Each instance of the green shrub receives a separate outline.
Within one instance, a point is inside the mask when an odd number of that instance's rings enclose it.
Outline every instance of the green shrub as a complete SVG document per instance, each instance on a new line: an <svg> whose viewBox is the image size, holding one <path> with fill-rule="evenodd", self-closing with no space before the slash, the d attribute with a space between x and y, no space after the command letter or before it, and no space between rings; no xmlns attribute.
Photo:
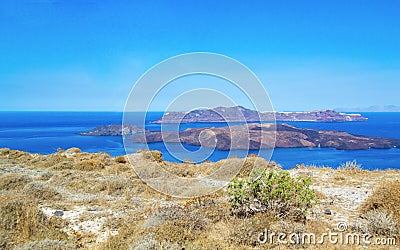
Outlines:
<svg viewBox="0 0 400 250"><path fill-rule="evenodd" d="M315 191L310 188L311 178L307 177L302 177L292 178L287 171L262 170L257 177L250 177L246 179L234 179L228 186L228 193L233 213L237 215L246 216L261 212L273 211L279 217L286 217L290 215L299 218L304 216L309 208L313 206L316 201Z"/></svg>

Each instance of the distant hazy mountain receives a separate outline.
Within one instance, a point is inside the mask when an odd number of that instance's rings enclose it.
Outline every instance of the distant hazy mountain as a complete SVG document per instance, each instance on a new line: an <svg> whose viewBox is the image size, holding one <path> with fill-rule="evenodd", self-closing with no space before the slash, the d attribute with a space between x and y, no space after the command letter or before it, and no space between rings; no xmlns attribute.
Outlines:
<svg viewBox="0 0 400 250"><path fill-rule="evenodd" d="M335 110L339 112L400 112L400 106L392 105L373 105L375 106L366 107L348 108L336 108Z"/></svg>

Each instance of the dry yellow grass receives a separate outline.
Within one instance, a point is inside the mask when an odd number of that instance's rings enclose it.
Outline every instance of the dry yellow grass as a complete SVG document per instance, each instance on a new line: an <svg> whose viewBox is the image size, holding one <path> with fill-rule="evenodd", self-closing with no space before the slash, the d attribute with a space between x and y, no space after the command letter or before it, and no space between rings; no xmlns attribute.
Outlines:
<svg viewBox="0 0 400 250"><path fill-rule="evenodd" d="M365 202L363 209L383 208L399 216L399 171L362 171L338 170L302 165L288 172L294 175L310 176L313 180L313 185L320 188L316 195L323 201L305 221L297 222L289 218L281 221L269 213L261 213L245 218L238 218L232 215L225 189L220 189L217 194L191 199L178 199L161 194L155 191L140 180L127 160L128 156L112 157L106 153L93 154L81 152L77 147L49 155L35 155L10 149L0 149L0 248L11 249L15 248L28 249L135 249L253 249L257 246L261 249L336 249L361 249L362 247L349 247L326 244L314 246L306 245L285 246L274 244L258 244L256 236L266 228L278 232L308 231L323 234L327 228L334 228L337 222L333 220L336 215L326 216L320 213L328 206L335 213L358 217L361 210L343 209L343 202L325 190L348 188L376 190ZM149 162L155 161L168 171L181 176L190 177L205 176L214 172L224 164L235 164L243 162L243 167L238 174L239 178L249 176L252 169L281 168L278 164L268 162L256 156L250 156L245 159L226 159L216 163L206 162L199 164L186 163L182 164L170 163L163 160L160 152L146 151L142 153ZM64 212L64 216L53 216L56 209ZM379 187L379 182L385 179L390 180ZM88 226L92 231L84 229Z"/></svg>
<svg viewBox="0 0 400 250"><path fill-rule="evenodd" d="M153 150L151 151L147 149L143 150L139 152L142 153L146 159L160 163L162 163L164 161L162 157L162 152L161 152L157 150Z"/></svg>
<svg viewBox="0 0 400 250"><path fill-rule="evenodd" d="M99 160L93 159L95 160L92 159L88 160L84 160L75 165L75 169L85 171L101 170L104 169L105 165L105 163Z"/></svg>
<svg viewBox="0 0 400 250"><path fill-rule="evenodd" d="M364 203L361 208L362 212L365 213L371 210L384 210L396 216L398 221L398 225L400 226L400 180L393 181L383 181L373 193Z"/></svg>
<svg viewBox="0 0 400 250"><path fill-rule="evenodd" d="M115 161L118 163L127 163L128 162L125 156L119 156L115 158Z"/></svg>
<svg viewBox="0 0 400 250"><path fill-rule="evenodd" d="M33 178L26 174L22 174L10 173L12 174L8 174L0 175L0 190L18 190L22 189L25 185L33 180Z"/></svg>
<svg viewBox="0 0 400 250"><path fill-rule="evenodd" d="M22 193L28 196L33 197L39 200L52 200L61 199L62 195L53 187L43 182L39 181L34 181L25 185L23 189L22 188Z"/></svg>
<svg viewBox="0 0 400 250"><path fill-rule="evenodd" d="M25 196L20 196L16 195L14 196L0 196L0 236L0 248L11 248L19 244L35 241L39 239L67 240L73 243L73 239L69 237L59 229L63 226L63 222L54 218L50 219L46 217L38 207L38 204L33 200Z"/></svg>

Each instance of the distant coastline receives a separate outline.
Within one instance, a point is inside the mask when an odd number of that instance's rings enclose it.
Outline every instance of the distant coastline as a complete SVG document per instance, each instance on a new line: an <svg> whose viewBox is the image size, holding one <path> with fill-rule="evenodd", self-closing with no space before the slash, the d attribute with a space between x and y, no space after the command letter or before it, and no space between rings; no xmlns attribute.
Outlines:
<svg viewBox="0 0 400 250"><path fill-rule="evenodd" d="M400 106L392 105L373 105L375 106L363 107L352 107L354 108L349 107L345 107L335 108L334 110L338 112L400 112Z"/></svg>
<svg viewBox="0 0 400 250"><path fill-rule="evenodd" d="M211 109L201 109L188 112L169 112L165 114L159 119L151 123L187 123L210 122L250 122L275 121L283 121L285 122L290 121L295 122L299 121L316 122L342 122L365 121L368 119L360 114L350 114L340 113L333 110L304 111L296 112L259 112L255 110L248 109L241 106L237 106L233 107L219 107Z"/></svg>

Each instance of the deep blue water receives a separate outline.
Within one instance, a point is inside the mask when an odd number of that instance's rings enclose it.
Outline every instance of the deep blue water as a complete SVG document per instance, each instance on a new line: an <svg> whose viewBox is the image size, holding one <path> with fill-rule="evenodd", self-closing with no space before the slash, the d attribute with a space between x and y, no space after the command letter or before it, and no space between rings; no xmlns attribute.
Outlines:
<svg viewBox="0 0 400 250"><path fill-rule="evenodd" d="M78 147L87 152L107 152L115 156L125 154L122 138L117 136L79 136L77 132L90 130L99 125L120 124L122 120L122 113L118 112L0 112L0 147L6 147L36 153L48 154L56 152L58 148L66 149L72 147ZM376 149L352 151L331 149L316 148L312 149L306 148L299 149L275 149L272 158L285 168L289 168L301 163L321 165L336 167L346 161L356 160L366 169L385 169L389 168L400 169L400 149ZM400 113L362 113L370 119L366 122L332 123L298 122L287 122L293 125L305 128L339 130L361 135L387 137L400 139ZM148 123L161 117L162 112L153 112L147 114L146 128L153 130L159 130L161 125ZM163 143L152 143L149 148L162 151L165 159L173 161L177 159L168 154ZM216 127L226 125L222 123L199 123L195 124L182 124L179 129L185 129L189 127ZM227 157L228 152L217 150L208 159L214 161ZM143 144L135 144L135 149L143 148ZM190 150L197 150L196 146L186 146ZM232 155L240 155L240 150Z"/></svg>

